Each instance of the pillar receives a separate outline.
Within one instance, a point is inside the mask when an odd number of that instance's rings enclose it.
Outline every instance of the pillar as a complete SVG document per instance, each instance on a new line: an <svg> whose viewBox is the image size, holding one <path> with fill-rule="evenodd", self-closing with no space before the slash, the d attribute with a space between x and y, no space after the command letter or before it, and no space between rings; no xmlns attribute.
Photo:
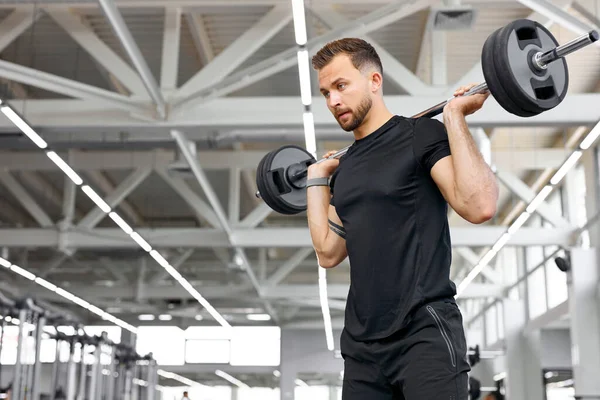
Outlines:
<svg viewBox="0 0 600 400"><path fill-rule="evenodd" d="M511 400L545 399L542 371L540 349L541 343L539 330L525 335L524 328L527 321L525 302L505 299L503 303L505 333L506 353L505 357L507 398Z"/></svg>
<svg viewBox="0 0 600 400"><path fill-rule="evenodd" d="M572 345L572 357L575 392L578 396L586 395L586 399L600 399L600 380L597 375L600 370L600 308L597 297L599 280L598 265L598 254L596 248L586 249L576 248L571 250L571 271L569 271L569 310L571 318L571 324L570 328Z"/></svg>
<svg viewBox="0 0 600 400"><path fill-rule="evenodd" d="M282 363L281 367L280 386L280 400L294 400L295 396L295 382L297 371L290 365L284 365L287 363Z"/></svg>

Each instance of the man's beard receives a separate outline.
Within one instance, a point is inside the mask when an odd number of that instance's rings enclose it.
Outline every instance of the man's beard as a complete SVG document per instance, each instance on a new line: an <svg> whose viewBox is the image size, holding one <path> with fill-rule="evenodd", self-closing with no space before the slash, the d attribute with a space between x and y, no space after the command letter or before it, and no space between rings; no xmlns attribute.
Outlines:
<svg viewBox="0 0 600 400"><path fill-rule="evenodd" d="M350 111L351 115L351 119L347 122L343 124L338 118L338 122L342 129L348 132L353 131L359 127L363 122L366 116L370 110L372 106L372 100L369 96L365 96L355 111Z"/></svg>

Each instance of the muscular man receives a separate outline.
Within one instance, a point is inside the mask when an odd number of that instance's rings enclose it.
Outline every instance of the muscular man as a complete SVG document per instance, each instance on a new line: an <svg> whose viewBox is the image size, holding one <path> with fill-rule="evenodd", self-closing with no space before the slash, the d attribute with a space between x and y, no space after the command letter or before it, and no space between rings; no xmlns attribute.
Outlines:
<svg viewBox="0 0 600 400"><path fill-rule="evenodd" d="M307 185L308 219L311 237L321 267L332 268L349 256L351 283L346 306L345 326L341 338L341 348L345 366L342 396L343 400L463 400L468 398L468 362L461 314L454 300L456 289L450 279L451 247L447 213L448 204L462 217L472 223L483 223L495 215L498 190L494 175L480 154L469 132L465 117L481 108L488 95L460 96L472 86L462 87L456 91L454 99L445 106L443 114L444 124L434 119L414 119L392 114L385 106L382 91L382 66L379 56L371 45L361 39L342 39L325 45L311 60L318 73L320 89L329 109L343 129L354 134L354 143L343 157L312 165L309 169Z"/></svg>

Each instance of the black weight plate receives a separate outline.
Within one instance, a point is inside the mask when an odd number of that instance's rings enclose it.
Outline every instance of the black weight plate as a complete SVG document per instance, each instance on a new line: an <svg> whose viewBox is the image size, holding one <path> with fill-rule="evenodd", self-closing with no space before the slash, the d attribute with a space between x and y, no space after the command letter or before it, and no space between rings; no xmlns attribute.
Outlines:
<svg viewBox="0 0 600 400"><path fill-rule="evenodd" d="M273 210L282 214L296 214L306 210L306 187L299 188L292 186L288 180L287 173L290 166L298 163L311 164L315 162L314 157L304 149L298 146L288 145L268 153L260 162L257 171L257 186L262 198Z"/></svg>
<svg viewBox="0 0 600 400"><path fill-rule="evenodd" d="M482 68L485 81L491 94L502 108L513 115L522 116L531 116L531 114L520 109L509 97L497 76L495 65L494 52L494 46L496 38L502 28L492 33L486 40L483 47L481 56L482 62Z"/></svg>
<svg viewBox="0 0 600 400"><path fill-rule="evenodd" d="M505 90L515 104L524 110L537 114L552 109L562 102L568 90L568 71L566 61L561 59L549 64L545 70L539 71L533 67L531 60L535 53L551 50L558 46L558 42L544 26L534 21L523 19L512 22L502 29L496 37L494 55L496 63L497 75Z"/></svg>

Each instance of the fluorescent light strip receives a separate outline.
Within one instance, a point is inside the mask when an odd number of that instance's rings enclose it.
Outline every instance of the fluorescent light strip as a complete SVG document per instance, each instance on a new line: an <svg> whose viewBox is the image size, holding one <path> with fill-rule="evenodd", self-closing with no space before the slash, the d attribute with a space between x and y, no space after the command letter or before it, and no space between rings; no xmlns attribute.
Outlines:
<svg viewBox="0 0 600 400"><path fill-rule="evenodd" d="M533 213L537 208L547 197L551 192L552 190L552 186L548 185L547 185L538 193L530 203L526 209L526 212L531 213Z"/></svg>
<svg viewBox="0 0 600 400"><path fill-rule="evenodd" d="M91 200L105 213L109 213L111 211L111 207L89 186L85 185L81 188L84 193L86 193Z"/></svg>
<svg viewBox="0 0 600 400"><path fill-rule="evenodd" d="M42 149L46 149L48 146L46 142L9 106L2 106L0 109L5 115L8 118L26 135L39 147Z"/></svg>
<svg viewBox="0 0 600 400"><path fill-rule="evenodd" d="M109 213L109 217L128 235L132 235L130 234L134 231L133 230L118 214L113 211Z"/></svg>
<svg viewBox="0 0 600 400"><path fill-rule="evenodd" d="M53 151L48 151L46 154L76 185L82 185L83 181L79 175L56 153Z"/></svg>
<svg viewBox="0 0 600 400"><path fill-rule="evenodd" d="M226 380L240 388L249 388L249 386L243 382L237 379L232 376L221 370L216 370L215 373L218 376Z"/></svg>
<svg viewBox="0 0 600 400"><path fill-rule="evenodd" d="M300 85L301 95L301 99L304 106L310 106L312 101L311 87L310 74L309 55L307 50L301 50L297 52Z"/></svg>
<svg viewBox="0 0 600 400"><path fill-rule="evenodd" d="M305 45L307 42L307 33L306 28L305 13L304 0L292 0L292 8L294 24L295 34L295 39L297 44L301 46Z"/></svg>
<svg viewBox="0 0 600 400"><path fill-rule="evenodd" d="M117 325L137 335L137 328L107 313L95 306L65 290L40 277L37 277L32 273L16 265L12 264L7 260L0 258L3 265L9 264L9 269L14 272L34 282L40 286L57 294L99 316L106 320L109 320L113 322Z"/></svg>
<svg viewBox="0 0 600 400"><path fill-rule="evenodd" d="M306 112L303 114L303 118L305 137L306 147L307 151L311 154L316 158L316 139L314 123L314 117L312 112Z"/></svg>
<svg viewBox="0 0 600 400"><path fill-rule="evenodd" d="M86 184L82 189L105 213L109 213L110 218L143 249L148 252L152 251L152 246L136 232L117 214L111 211L110 206L88 186ZM190 283L186 280L172 267L167 263L162 261L163 257L153 256L167 271L176 280L182 284L186 290L200 302L219 323L225 327L231 327L209 302L205 299L192 287ZM0 110L35 143L40 147L45 149L47 146L46 142L33 131L25 121L18 116L11 107L7 105L0 107ZM46 151L46 155L78 186L84 184L82 179L55 151ZM133 327L118 319L118 324L123 327L127 326L133 328L132 332L138 330ZM8 261L1 259L0 264L8 268L11 266ZM110 315L96 308L96 314L103 316ZM25 271L25 277L32 280L35 278L35 275L27 275L27 271ZM313 138L314 136L314 125L313 127ZM4 104L1 99L0 104ZM20 271L17 266L17 271Z"/></svg>
<svg viewBox="0 0 600 400"><path fill-rule="evenodd" d="M585 139L581 142L580 146L579 146L581 150L587 150L596 140L600 135L600 122L598 122L592 129L588 134Z"/></svg>
<svg viewBox="0 0 600 400"><path fill-rule="evenodd" d="M130 236L142 249L148 252L152 251L152 247L136 232L132 232Z"/></svg>
<svg viewBox="0 0 600 400"><path fill-rule="evenodd" d="M186 385L194 387L194 386L199 387L206 387L206 385L201 384L188 378L182 376L175 373L170 372L160 369L157 370L158 375L164 378L178 381L178 382L186 384Z"/></svg>
<svg viewBox="0 0 600 400"><path fill-rule="evenodd" d="M321 307L323 315L325 330L327 347L329 351L334 351L334 345L332 325L330 310L328 303L326 272L325 268L318 266L318 271L319 277L318 281L319 285L319 291Z"/></svg>
<svg viewBox="0 0 600 400"><path fill-rule="evenodd" d="M4 260L6 259L0 257L0 265L6 268L10 268L12 264L7 260Z"/></svg>
<svg viewBox="0 0 600 400"><path fill-rule="evenodd" d="M569 157L563 164L551 179L550 182L552 185L556 185L563 179L566 174L576 163L580 159L582 155L582 151L574 151Z"/></svg>
<svg viewBox="0 0 600 400"><path fill-rule="evenodd" d="M12 271L30 280L35 280L36 276L32 273L16 265L12 265L10 268Z"/></svg>
<svg viewBox="0 0 600 400"><path fill-rule="evenodd" d="M297 378L297 379L294 380L294 381L297 386L304 387L309 387L309 385L305 382L302 380Z"/></svg>
<svg viewBox="0 0 600 400"><path fill-rule="evenodd" d="M473 268L457 287L457 293L456 297L458 298L464 290L487 265L507 243L511 235L520 229L538 207L549 195L555 186L560 182L583 155L583 150L587 150L595 141L600 135L600 120L580 144L580 150L573 151L550 180L550 183L543 188L530 202L525 211L517 218L503 235L498 240L494 245Z"/></svg>

